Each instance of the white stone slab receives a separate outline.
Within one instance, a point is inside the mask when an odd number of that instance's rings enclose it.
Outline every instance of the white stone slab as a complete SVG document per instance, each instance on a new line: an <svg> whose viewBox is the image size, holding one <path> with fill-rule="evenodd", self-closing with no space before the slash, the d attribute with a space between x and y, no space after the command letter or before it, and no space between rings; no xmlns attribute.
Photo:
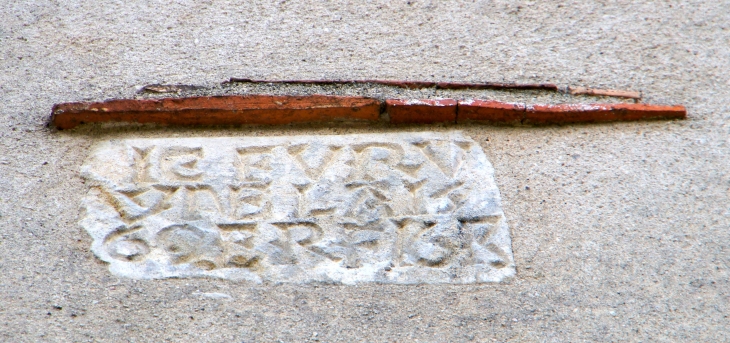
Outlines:
<svg viewBox="0 0 730 343"><path fill-rule="evenodd" d="M515 274L510 238L490 164L478 144L456 132L446 134L426 133L371 134L355 135L111 140L97 145L81 170L91 188L83 203L85 214L80 223L94 239L92 249L98 258L109 263L112 274L141 279L176 277L214 277L257 282L388 283L400 284L433 283L459 284L501 281Z"/></svg>

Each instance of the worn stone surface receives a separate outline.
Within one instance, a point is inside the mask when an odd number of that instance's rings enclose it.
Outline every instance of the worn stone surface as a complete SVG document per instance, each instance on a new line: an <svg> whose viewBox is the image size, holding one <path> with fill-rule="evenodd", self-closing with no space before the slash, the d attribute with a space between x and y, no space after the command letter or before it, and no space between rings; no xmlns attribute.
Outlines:
<svg viewBox="0 0 730 343"><path fill-rule="evenodd" d="M721 342L730 340L726 316L730 311L730 168L729 14L727 1L584 1L565 3L546 1L369 1L335 2L309 0L273 1L37 1L6 1L0 15L0 331L2 342L395 342ZM462 125L457 127L481 146L493 166L510 230L517 274L510 282L469 285L419 285L363 284L356 287L312 284L258 284L210 278L137 280L115 276L90 250L92 239L79 224L79 205L89 188L78 172L92 145L109 139L352 134L402 131L444 131L444 127L345 127L341 126L200 128L184 127L98 129L90 125L60 132L45 128L51 106L57 103L134 97L141 86L155 83L213 85L234 76L267 79L329 79L462 80L552 84L642 91L644 102L687 105L688 120L529 127ZM238 93L317 94L415 99L431 98L490 99L515 103L566 103L568 95L557 93L392 88L376 86L307 87L303 86L236 85ZM580 102L608 101L585 96Z"/></svg>
<svg viewBox="0 0 730 343"><path fill-rule="evenodd" d="M207 276L258 282L393 283L472 283L500 281L515 274L509 234L491 167L479 145L457 133L439 133L237 138L131 139L100 143L82 168L91 188L83 203L85 216L80 223L94 239L92 251L117 275L141 279L150 278Z"/></svg>

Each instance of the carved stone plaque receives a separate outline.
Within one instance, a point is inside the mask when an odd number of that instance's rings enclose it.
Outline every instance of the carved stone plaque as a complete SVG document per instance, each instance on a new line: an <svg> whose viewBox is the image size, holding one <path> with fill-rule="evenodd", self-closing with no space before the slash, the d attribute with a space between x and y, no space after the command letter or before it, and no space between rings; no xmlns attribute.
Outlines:
<svg viewBox="0 0 730 343"><path fill-rule="evenodd" d="M444 134L422 133L264 137L145 139L112 140L97 145L81 170L91 188L83 203L85 214L81 224L93 238L93 253L108 264L115 275L141 279L175 277L214 277L255 282L388 283L400 284L439 283L461 284L500 281L515 274L510 238L491 165L478 144L456 132Z"/></svg>

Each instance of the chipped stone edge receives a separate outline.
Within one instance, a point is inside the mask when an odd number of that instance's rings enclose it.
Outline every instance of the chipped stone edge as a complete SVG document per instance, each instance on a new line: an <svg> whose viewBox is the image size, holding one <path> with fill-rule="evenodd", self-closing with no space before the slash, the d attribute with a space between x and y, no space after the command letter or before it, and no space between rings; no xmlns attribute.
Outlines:
<svg viewBox="0 0 730 343"><path fill-rule="evenodd" d="M516 265L512 248L511 233L501 203L501 193L495 184L497 206L499 211L494 214L501 216L499 233L507 236L506 254L511 257L508 265L498 270L491 269L485 274L475 273L476 278L471 282L446 282L442 281L426 282L391 282L365 279L368 274L358 273L362 277L333 279L326 275L327 277L304 281L272 280L264 280L257 274L246 271L227 269L208 271L190 266L173 271L159 270L150 274L143 274L119 264L104 248L105 228L95 229L95 227L102 224L118 214L109 212L107 206L100 203L95 186L107 186L113 183L109 180L97 180L93 178L89 164L98 152L118 145L123 141L164 139L172 141L209 140L239 139L269 141L273 138L294 141L300 140L307 141L312 135L296 136L234 137L223 137L209 138L203 137L131 139L114 139L95 143L81 168L81 175L86 181L90 191L82 198L81 207L82 215L79 224L93 239L91 250L97 258L108 264L109 269L114 275L142 280L177 278L211 278L235 281L244 281L260 284L264 283L271 284L323 284L346 285L369 284L409 285L421 284L444 285L463 285L487 283L507 283L516 276ZM461 131L452 131L444 133L422 132L412 132L369 134L331 135L336 136L381 137L385 135L406 140L415 141L416 136L419 140L435 139L439 140L450 139L456 141L469 142L478 146L487 168L483 171L494 181L494 170L479 144L470 138L463 135ZM110 217L102 218L91 215L88 208L97 207L97 213L107 212ZM390 264L384 260L379 270Z"/></svg>

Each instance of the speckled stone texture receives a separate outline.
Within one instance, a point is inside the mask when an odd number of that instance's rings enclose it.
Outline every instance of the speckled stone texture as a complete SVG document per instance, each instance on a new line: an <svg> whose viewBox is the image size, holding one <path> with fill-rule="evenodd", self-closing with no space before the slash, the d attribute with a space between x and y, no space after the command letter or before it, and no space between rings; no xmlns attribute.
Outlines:
<svg viewBox="0 0 730 343"><path fill-rule="evenodd" d="M730 284L730 75L730 14L728 1L579 1L569 2L509 0L386 0L334 2L315 0L188 1L4 1L0 13L0 275L0 341L12 342L402 342L729 342ZM516 275L508 282L460 285L402 285L369 283L352 286L312 284L259 284L210 278L133 279L115 276L90 250L93 238L77 224L84 214L78 207L90 188L79 170L97 143L112 140L202 137L250 137L427 132L446 133L456 128L480 146L493 166L511 236ZM168 128L92 126L58 132L45 126L55 103L144 97L135 93L144 85L157 83L214 86L232 77L267 79L370 79L538 83L642 91L644 103L686 105L688 120L541 126L435 125L392 127L317 126ZM594 103L609 99L532 91L515 92L391 88L384 86L323 86L311 87L241 84L219 89L219 94L321 94L402 99L450 98L459 100L480 99L529 104Z"/></svg>
<svg viewBox="0 0 730 343"><path fill-rule="evenodd" d="M401 284L468 283L497 282L515 274L509 234L491 166L479 145L456 132L443 134L429 133L233 138L144 139L101 142L81 169L92 190L84 200L85 216L80 223L94 239L92 250L115 274L138 279L205 276L236 280L303 283L311 282L351 284L372 282Z"/></svg>

